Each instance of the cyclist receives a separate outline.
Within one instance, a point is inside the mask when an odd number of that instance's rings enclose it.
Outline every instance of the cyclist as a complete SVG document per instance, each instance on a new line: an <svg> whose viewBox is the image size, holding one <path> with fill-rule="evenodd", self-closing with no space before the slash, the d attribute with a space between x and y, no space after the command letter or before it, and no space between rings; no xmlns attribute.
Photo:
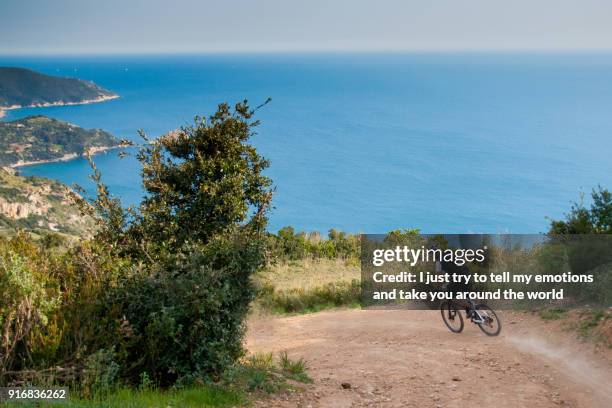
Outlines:
<svg viewBox="0 0 612 408"><path fill-rule="evenodd" d="M446 288L449 292L453 293L456 299L458 293L471 292L473 288L472 278L466 283L465 276L470 276L470 272L467 264L459 265L450 261L441 261L439 267L442 273L448 273L451 278ZM468 318L472 318L474 322L478 323L480 320L479 314L475 312L475 302L468 298L466 301L465 311ZM459 275L462 277L458 279Z"/></svg>

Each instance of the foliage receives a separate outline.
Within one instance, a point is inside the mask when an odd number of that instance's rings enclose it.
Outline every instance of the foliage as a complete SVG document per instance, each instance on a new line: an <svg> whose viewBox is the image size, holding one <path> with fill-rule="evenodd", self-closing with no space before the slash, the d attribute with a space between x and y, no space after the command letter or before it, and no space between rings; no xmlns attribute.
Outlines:
<svg viewBox="0 0 612 408"><path fill-rule="evenodd" d="M247 405L247 400L242 390L216 385L201 385L180 389L165 390L155 389L137 389L124 387L107 394L88 399L77 399L72 392L69 401L61 404L53 402L46 403L38 402L0 403L0 407L31 408L47 407L78 408L159 408L175 407L188 408L226 408Z"/></svg>
<svg viewBox="0 0 612 408"><path fill-rule="evenodd" d="M360 276L359 260L355 258L344 259L306 258L301 260L292 260L269 263L254 275L253 281L258 293L252 308L255 313L299 313L312 312L335 307L357 306L360 300L360 290L359 286Z"/></svg>
<svg viewBox="0 0 612 408"><path fill-rule="evenodd" d="M284 351L276 361L271 354L253 354L240 363L227 370L220 382L215 384L201 383L166 390L151 386L142 386L137 389L133 388L122 387L107 393L99 393L92 398L84 399L77 398L71 390L70 400L60 406L70 408L121 408L125 407L140 408L164 408L168 407L201 408L214 408L244 406L250 406L248 399L249 393L264 394L282 390L297 389L295 383L309 383L313 381L306 373L306 364L304 360L291 360ZM16 404L0 403L0 407L32 407L47 406L43 403L35 402L25 402ZM51 402L49 406L57 406Z"/></svg>
<svg viewBox="0 0 612 408"><path fill-rule="evenodd" d="M573 203L570 212L565 216L565 220L552 220L550 227L549 234L612 234L612 192L599 186L597 190L593 189L591 193L592 203L588 209L582 201Z"/></svg>
<svg viewBox="0 0 612 408"><path fill-rule="evenodd" d="M84 387L89 390L93 390L97 394L103 394L113 390L117 382L120 372L121 367L115 361L115 353L106 349L101 349L88 356L86 360L86 367L84 379L82 379Z"/></svg>
<svg viewBox="0 0 612 408"><path fill-rule="evenodd" d="M540 317L545 320L556 320L560 319L566 315L567 311L566 309L558 308L548 308L546 309L541 309L539 312Z"/></svg>
<svg viewBox="0 0 612 408"><path fill-rule="evenodd" d="M59 306L59 289L47 274L48 269L38 267L31 257L36 258L38 251L30 242L22 241L19 237L10 241L0 240L0 297L1 301L0 306L0 373L8 368L23 366L31 356L28 351L32 348L45 347L45 342L38 334L46 329L50 322L50 316Z"/></svg>
<svg viewBox="0 0 612 408"><path fill-rule="evenodd" d="M207 244L194 247L173 267L159 265L144 275L137 275L124 285L111 292L106 303L112 307L106 312L122 320L122 326L115 329L125 333L120 342L118 352L124 369L123 376L131 383L138 383L140 373L147 372L155 383L164 386L170 385L184 377L196 376L216 378L242 355L241 341L244 329L243 324L253 292L249 277L261 263L263 250L258 242L238 234L216 238Z"/></svg>
<svg viewBox="0 0 612 408"><path fill-rule="evenodd" d="M596 283L588 286L583 285L575 288L568 288L568 293L572 296L592 302L598 305L609 305L612 299L612 236L606 234L612 234L612 193L608 190L599 186L591 191L592 202L589 208L584 205L583 201L573 204L569 213L565 215L565 220L552 220L549 232L551 243L543 252L549 252L550 264L559 263L562 259L567 265L569 270L576 274L588 273L593 275ZM577 233L584 236L571 236ZM559 254L558 248L564 252Z"/></svg>
<svg viewBox="0 0 612 408"><path fill-rule="evenodd" d="M286 380L291 380L303 383L311 383L312 379L306 374L306 363L303 359L295 360L290 359L286 351L282 351L279 355L278 361L276 362L272 353L256 353L249 356L243 360L241 364L234 367L226 373L224 380L236 386L241 387L251 392L257 392L270 393L293 388Z"/></svg>
<svg viewBox="0 0 612 408"><path fill-rule="evenodd" d="M607 308L588 307L579 309L570 310L557 308L544 309L537 312L542 319L559 321L559 326L567 330L574 332L583 339L608 348L612 348L612 338L610 329L612 326L612 311Z"/></svg>
<svg viewBox="0 0 612 408"><path fill-rule="evenodd" d="M329 231L327 239L322 239L318 232L307 233L303 232L296 233L293 227L288 226L279 230L277 234L269 234L268 239L269 261L273 262L291 260L299 260L307 258L347 259L359 257L360 247L359 235L353 235L333 229Z"/></svg>
<svg viewBox="0 0 612 408"><path fill-rule="evenodd" d="M587 309L579 312L580 314L578 321L574 323L574 328L576 328L581 336L587 338L593 335L601 325L605 327L605 322L610 320L612 317L610 311L599 309ZM610 343L610 338L599 339L600 336L596 336L595 340L606 340Z"/></svg>
<svg viewBox="0 0 612 408"><path fill-rule="evenodd" d="M390 246L406 245L410 246L415 244L418 240L422 239L419 234L420 234L420 230L416 229L400 229L396 230L393 230L387 233L383 241Z"/></svg>
<svg viewBox="0 0 612 408"><path fill-rule="evenodd" d="M265 216L272 197L271 180L262 173L269 165L268 161L259 156L255 148L247 143L259 122L251 120L255 112L244 102L237 104L233 110L226 104L220 104L216 113L208 118L196 117L194 126L183 127L180 131L166 135L142 148L138 156L142 164L143 185L147 194L140 208L140 215L128 232L129 237L139 241L143 240L158 248L151 248L162 256L164 252L180 250L186 242L207 242L217 234L223 234L238 226L258 232L263 231L267 220Z"/></svg>
<svg viewBox="0 0 612 408"><path fill-rule="evenodd" d="M280 353L279 362L281 367L284 372L289 378L302 382L307 383L312 382L312 380L306 373L306 364L305 360L301 358L297 360L291 360L285 350Z"/></svg>
<svg viewBox="0 0 612 408"><path fill-rule="evenodd" d="M121 280L133 271L126 260L115 258L96 242L85 242L78 247L66 250L41 245L26 234L18 234L10 239L0 238L0 291L4 302L0 306L4 326L2 332L12 334L4 338L9 346L0 351L4 363L0 368L0 384L33 380L46 383L61 381L71 382L83 380L85 389L91 384L85 379L94 361L92 355L107 347L110 351L117 334L108 330L113 317L101 313L101 305L110 289L121 284ZM98 367L111 360L98 358Z"/></svg>
<svg viewBox="0 0 612 408"><path fill-rule="evenodd" d="M132 407L135 408L155 408L178 407L193 408L234 407L245 404L245 398L242 392L230 388L213 385L201 385L196 387L191 387L183 389L166 391L155 389L136 390L125 388L104 398L91 402L89 401L77 402L73 404L75 408L114 408Z"/></svg>
<svg viewBox="0 0 612 408"><path fill-rule="evenodd" d="M94 165L93 181L97 183L97 196L90 200L74 195L82 211L94 217L98 223L95 236L66 251L59 250L50 239L49 246L35 245L26 237L20 237L6 247L17 246L16 255L1 258L8 260L2 276L5 281L18 274L38 283L30 288L2 285L14 299L4 313L3 321L13 321L17 305L24 302L34 310L26 312L31 321L19 336L24 339L10 355L0 373L0 384L28 381L31 373L55 376L57 366L70 373L71 379L55 377L55 382L80 384L80 395L92 396L128 385L140 385L164 387L201 381L216 381L243 356L242 342L245 318L254 290L250 277L265 261L267 211L272 195L271 182L263 173L268 164L248 142L258 122L252 120L254 113L244 101L231 110L227 104L220 105L218 111L207 119L197 118L194 124L170 136L146 143L139 151L146 197L138 209L124 210L102 182L101 174ZM11 322L8 327L23 327Z"/></svg>
<svg viewBox="0 0 612 408"><path fill-rule="evenodd" d="M227 104L220 104L217 112L208 118L196 118L195 124L147 144L139 150L138 157L142 164L143 183L147 194L138 211L127 214L123 213L117 201L111 198L96 171L93 176L98 185L98 197L93 203L103 222L96 239L105 243L117 254L141 265L140 272L110 293L105 305L113 305L105 313L123 321L130 334L118 346L118 353L123 363L123 378L131 383L136 383L141 372L147 372L155 383L166 387L183 378L195 376L217 378L242 355L243 322L254 294L250 277L264 262L266 216L272 193L270 179L262 174L268 164L248 142L258 121L251 121L254 112L244 101L231 110Z"/></svg>

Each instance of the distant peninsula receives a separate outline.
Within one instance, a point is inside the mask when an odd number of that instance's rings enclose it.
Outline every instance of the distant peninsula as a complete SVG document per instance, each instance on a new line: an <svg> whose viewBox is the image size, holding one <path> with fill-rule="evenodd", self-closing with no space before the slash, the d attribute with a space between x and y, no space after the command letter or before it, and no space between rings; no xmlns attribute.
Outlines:
<svg viewBox="0 0 612 408"><path fill-rule="evenodd" d="M26 118L8 122L0 122L0 167L15 167L48 162L69 160L87 154L93 154L120 146L120 141L109 133L100 129L84 129L73 124L42 116L31 116Z"/></svg>
<svg viewBox="0 0 612 408"><path fill-rule="evenodd" d="M112 99L119 98L116 94L99 86L92 82L74 78L50 76L27 69L15 67L0 67L0 118L4 115L4 110L26 107L40 107L84 104L100 102Z"/></svg>

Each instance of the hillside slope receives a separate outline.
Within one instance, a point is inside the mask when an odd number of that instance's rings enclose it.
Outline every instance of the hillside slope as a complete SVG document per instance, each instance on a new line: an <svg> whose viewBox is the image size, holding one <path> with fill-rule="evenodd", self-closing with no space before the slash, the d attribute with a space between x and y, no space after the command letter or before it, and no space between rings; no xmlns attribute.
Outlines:
<svg viewBox="0 0 612 408"><path fill-rule="evenodd" d="M38 177L24 177L18 176L9 171L0 168L0 233L12 234L17 227L36 233L55 232L75 236L86 235L93 226L93 221L82 216L76 207L71 204L68 187L58 182Z"/></svg>
<svg viewBox="0 0 612 408"><path fill-rule="evenodd" d="M119 97L110 91L100 87L92 82L74 78L58 77L42 74L28 69L13 67L0 67L0 108L15 108L19 107L75 104L96 102Z"/></svg>
<svg viewBox="0 0 612 408"><path fill-rule="evenodd" d="M36 162L63 160L76 157L82 155L86 152L94 152L119 145L119 140L110 134L100 129L85 129L69 123L41 116L32 116L11 122L0 122L0 166L16 166Z"/></svg>

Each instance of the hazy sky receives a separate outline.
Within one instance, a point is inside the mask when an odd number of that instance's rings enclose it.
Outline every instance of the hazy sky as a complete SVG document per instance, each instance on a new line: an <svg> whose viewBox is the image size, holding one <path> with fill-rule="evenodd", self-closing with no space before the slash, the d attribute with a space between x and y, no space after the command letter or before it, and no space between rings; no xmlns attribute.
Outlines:
<svg viewBox="0 0 612 408"><path fill-rule="evenodd" d="M458 50L579 50L612 49L612 0L312 0L59 0L0 0L0 53L44 53L199 52L283 51Z"/></svg>

